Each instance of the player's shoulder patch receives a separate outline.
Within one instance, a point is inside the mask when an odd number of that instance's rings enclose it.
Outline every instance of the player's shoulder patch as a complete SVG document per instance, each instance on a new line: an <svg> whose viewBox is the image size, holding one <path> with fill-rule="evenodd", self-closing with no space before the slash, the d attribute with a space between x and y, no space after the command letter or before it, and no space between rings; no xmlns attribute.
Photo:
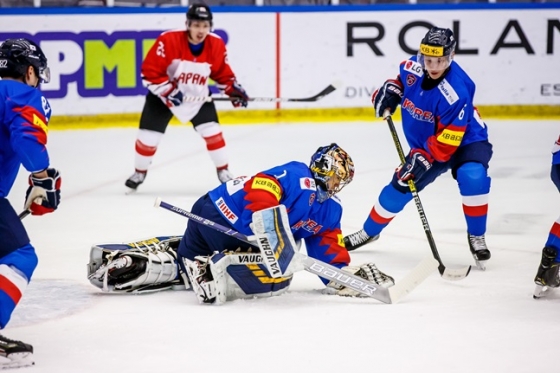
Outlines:
<svg viewBox="0 0 560 373"><path fill-rule="evenodd" d="M448 79L443 79L438 85L439 90L450 105L451 105L458 101L459 100L459 96L458 95L451 85L447 80Z"/></svg>
<svg viewBox="0 0 560 373"><path fill-rule="evenodd" d="M411 73L421 78L424 74L421 64L415 61L409 60L408 60L404 62L404 68L403 66L404 71L410 72Z"/></svg>
<svg viewBox="0 0 560 373"><path fill-rule="evenodd" d="M304 177L300 178L300 188L304 190L316 190L316 183L314 179L309 177Z"/></svg>

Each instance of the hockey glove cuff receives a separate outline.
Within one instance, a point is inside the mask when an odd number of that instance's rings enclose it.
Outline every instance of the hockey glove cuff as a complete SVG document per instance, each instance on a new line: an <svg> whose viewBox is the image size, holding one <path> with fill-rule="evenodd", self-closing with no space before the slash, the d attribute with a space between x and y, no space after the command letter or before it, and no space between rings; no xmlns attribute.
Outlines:
<svg viewBox="0 0 560 373"><path fill-rule="evenodd" d="M169 82L165 87L165 89L161 95L165 102L168 107L178 106L183 103L183 94L177 86L176 82Z"/></svg>
<svg viewBox="0 0 560 373"><path fill-rule="evenodd" d="M61 177L59 171L53 168L46 169L47 177L43 178L37 178L32 173L29 177L29 186L26 192L25 208L30 210L32 215L41 215L52 212L57 209L60 202L60 197ZM39 203L38 199L42 201Z"/></svg>
<svg viewBox="0 0 560 373"><path fill-rule="evenodd" d="M242 107L247 107L249 98L244 88L240 84L235 81L233 81L224 89L224 93L230 97L234 97L239 99L232 100L232 105L237 108Z"/></svg>
<svg viewBox="0 0 560 373"><path fill-rule="evenodd" d="M405 159L405 163L400 167L396 171L398 179L405 182L409 180L417 180L421 178L424 174L427 171L431 168L434 161L430 154L425 151L421 149L412 149Z"/></svg>
<svg viewBox="0 0 560 373"><path fill-rule="evenodd" d="M393 114L399 104L401 103L403 95L403 88L402 83L398 80L390 79L385 82L380 88L373 93L372 98L372 103L374 107L376 116L382 118L384 115L385 110L389 109L391 114Z"/></svg>

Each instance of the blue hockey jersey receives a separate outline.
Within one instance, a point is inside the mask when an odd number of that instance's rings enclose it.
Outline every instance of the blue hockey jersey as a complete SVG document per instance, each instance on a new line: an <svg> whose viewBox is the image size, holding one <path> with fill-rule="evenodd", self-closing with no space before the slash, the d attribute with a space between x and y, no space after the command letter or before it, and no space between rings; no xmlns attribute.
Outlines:
<svg viewBox="0 0 560 373"><path fill-rule="evenodd" d="M487 128L473 105L473 100L475 92L475 84L466 73L456 62L452 61L449 70L441 82L434 88L427 90L422 89L422 82L425 76L422 66L417 61L415 55L401 64L399 77L404 87L404 94L401 105L403 129L407 142L411 148L418 148L426 150L436 161L443 162L447 161L455 152L460 147L471 143L488 139Z"/></svg>
<svg viewBox="0 0 560 373"><path fill-rule="evenodd" d="M312 257L339 267L347 266L350 261L348 253L344 246L340 223L342 215L342 208L339 199L335 196L321 203L317 202L317 189L315 181L309 168L306 164L299 162L291 162L259 173L252 177L239 177L224 184L211 191L209 195L215 206L234 229L246 235L252 235L249 225L252 221L252 214L256 211L281 204L285 205L287 210L292 233L296 240L303 239L306 245L308 255Z"/></svg>
<svg viewBox="0 0 560 373"><path fill-rule="evenodd" d="M48 102L38 89L29 86L21 82L12 80L0 80L0 130L0 198L7 196L14 182L21 164L30 172L37 172L46 169L49 165L49 156L46 148L48 128L48 124L51 114L51 109Z"/></svg>

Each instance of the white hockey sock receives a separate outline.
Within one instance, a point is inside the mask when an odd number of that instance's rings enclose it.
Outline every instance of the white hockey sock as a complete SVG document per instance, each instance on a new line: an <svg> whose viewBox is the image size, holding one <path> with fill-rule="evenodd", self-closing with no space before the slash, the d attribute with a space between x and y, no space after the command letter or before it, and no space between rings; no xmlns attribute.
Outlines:
<svg viewBox="0 0 560 373"><path fill-rule="evenodd" d="M153 157L157 151L157 147L164 133L143 129L139 129L135 146L135 169L138 171L146 171L151 163Z"/></svg>
<svg viewBox="0 0 560 373"><path fill-rule="evenodd" d="M204 140L205 140L207 149L211 158L217 169L224 169L228 167L228 159L226 151L226 144L219 124L215 122L208 122L195 127L195 129Z"/></svg>

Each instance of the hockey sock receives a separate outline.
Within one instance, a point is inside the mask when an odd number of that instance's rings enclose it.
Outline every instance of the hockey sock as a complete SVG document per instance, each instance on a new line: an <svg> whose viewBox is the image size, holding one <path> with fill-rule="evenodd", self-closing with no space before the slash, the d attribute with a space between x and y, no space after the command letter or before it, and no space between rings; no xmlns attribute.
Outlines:
<svg viewBox="0 0 560 373"><path fill-rule="evenodd" d="M228 158L226 152L226 144L219 124L215 122L208 122L195 127L195 129L201 137L205 140L207 149L211 158L217 169L226 169L228 166Z"/></svg>
<svg viewBox="0 0 560 373"><path fill-rule="evenodd" d="M136 171L146 171L151 163L153 157L157 151L157 147L164 133L143 129L139 129L135 146L135 167Z"/></svg>

